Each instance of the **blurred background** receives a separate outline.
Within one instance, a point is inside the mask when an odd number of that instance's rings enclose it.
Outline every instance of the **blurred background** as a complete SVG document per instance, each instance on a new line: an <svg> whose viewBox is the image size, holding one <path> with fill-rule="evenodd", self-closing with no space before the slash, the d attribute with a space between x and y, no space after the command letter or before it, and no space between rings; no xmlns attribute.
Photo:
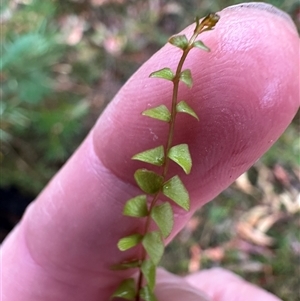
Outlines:
<svg viewBox="0 0 300 301"><path fill-rule="evenodd" d="M180 1L154 0L143 1L117 0L67 0L63 1L47 0L2 0L0 10L1 20L0 101L0 159L1 167L0 190L0 243L20 219L26 207L64 163L80 143L110 100L134 71L165 43L169 37L193 22L195 15L203 16L210 11L217 11L227 6L242 2L229 0L209 1L190 0ZM199 210L177 237L167 248L161 264L174 273L183 274L215 266L223 266L274 293L284 300L295 301L300 299L300 166L300 122L298 113L290 127L268 153L215 200ZM300 3L296 0L274 0L265 2L273 4L289 13L300 30Z"/></svg>

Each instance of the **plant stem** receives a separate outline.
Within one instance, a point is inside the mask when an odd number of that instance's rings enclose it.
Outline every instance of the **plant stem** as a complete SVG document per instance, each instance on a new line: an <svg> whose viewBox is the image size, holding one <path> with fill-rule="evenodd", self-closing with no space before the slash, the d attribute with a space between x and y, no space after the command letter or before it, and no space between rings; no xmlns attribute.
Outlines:
<svg viewBox="0 0 300 301"><path fill-rule="evenodd" d="M188 45L184 50L177 67L175 75L172 81L173 83L172 101L171 114L171 119L169 124L169 128L168 139L165 148L165 161L163 165L162 177L164 183L166 181L167 173L168 173L170 158L169 160L168 154L172 146L174 134L175 123L176 115L177 115L176 108L178 97L179 83L183 65L190 50L194 47L193 44L198 36L200 34L205 31L210 30L217 22L219 18L216 14L211 14L204 18L200 24L197 19L197 24L193 34L189 40ZM159 198L161 191L158 191L154 196L150 204L149 210L149 214L147 217L144 229L144 235L148 232L150 227L151 221L151 217L150 213L157 202ZM136 301L141 301L140 296L140 291L142 287L143 281L143 274L140 268L139 273L137 285L137 292ZM146 258L147 254L144 248L142 248L141 258L143 262Z"/></svg>
<svg viewBox="0 0 300 301"><path fill-rule="evenodd" d="M197 25L192 36L189 41L187 48L184 50L177 67L174 79L173 80L173 87L172 102L171 115L171 119L169 127L169 132L168 139L165 150L165 158L166 158L162 175L165 181L168 170L170 160L167 156L169 152L172 145L174 134L175 121L176 115L176 108L178 97L178 91L179 87L180 75L182 71L182 68L188 54L193 47L193 43L194 43L199 34L206 30L207 30L207 25L209 18L205 18L201 23Z"/></svg>

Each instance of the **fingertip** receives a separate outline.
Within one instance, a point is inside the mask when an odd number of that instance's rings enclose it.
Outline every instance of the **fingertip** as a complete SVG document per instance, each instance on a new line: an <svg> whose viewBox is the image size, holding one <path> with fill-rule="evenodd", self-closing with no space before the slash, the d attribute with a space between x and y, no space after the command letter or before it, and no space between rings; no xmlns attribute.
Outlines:
<svg viewBox="0 0 300 301"><path fill-rule="evenodd" d="M262 2L248 2L246 3L242 3L230 6L223 9L223 11L229 11L234 10L238 11L246 9L253 10L259 10L267 12L275 15L285 20L289 25L292 28L297 32L296 26L295 25L289 14L274 6L268 3Z"/></svg>

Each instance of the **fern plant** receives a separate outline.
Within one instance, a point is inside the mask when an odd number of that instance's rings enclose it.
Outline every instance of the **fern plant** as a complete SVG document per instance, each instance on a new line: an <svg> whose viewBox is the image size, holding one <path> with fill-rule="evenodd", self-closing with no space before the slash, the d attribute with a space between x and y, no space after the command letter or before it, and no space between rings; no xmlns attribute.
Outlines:
<svg viewBox="0 0 300 301"><path fill-rule="evenodd" d="M177 35L170 38L168 42L183 51L175 73L168 67L151 73L149 77L167 80L173 82L173 90L170 111L164 104L142 111L143 115L169 124L167 140L165 145L160 145L137 154L132 157L133 160L138 160L161 168L160 173L144 168L136 170L134 174L135 181L143 193L127 201L124 206L123 215L135 218L144 219L145 225L142 233L132 233L118 241L118 247L121 252L142 244L140 257L128 262L121 262L112 268L117 269L138 269L138 279L129 278L122 281L111 297L116 297L136 301L157 301L154 292L156 276L156 268L159 263L164 252L164 241L172 232L174 220L173 211L170 202L174 202L188 212L190 205L190 200L188 191L178 175L170 176L168 172L171 160L180 166L186 174L190 173L192 166L192 159L187 144L173 145L174 129L177 114L186 113L199 120L194 110L183 100L178 99L179 82L182 82L190 88L194 85L190 69L183 69L183 65L191 49L196 48L206 51L211 51L202 41L196 40L199 34L213 29L220 18L217 14L211 13L201 21L197 18L193 34L189 39L184 35ZM160 201L160 195L166 196L170 201ZM155 231L152 226L154 222L157 226Z"/></svg>

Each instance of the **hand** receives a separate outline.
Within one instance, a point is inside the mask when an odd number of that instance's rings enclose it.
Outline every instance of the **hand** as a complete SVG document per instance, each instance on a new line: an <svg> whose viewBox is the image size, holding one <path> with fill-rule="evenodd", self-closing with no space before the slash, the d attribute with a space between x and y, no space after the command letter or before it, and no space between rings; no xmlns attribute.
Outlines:
<svg viewBox="0 0 300 301"><path fill-rule="evenodd" d="M141 221L122 216L124 201L140 193L133 180L133 173L141 164L130 160L133 154L165 142L166 128L159 123L141 116L141 112L149 106L170 102L171 88L165 81L148 79L149 73L163 67L174 68L178 59L178 49L167 45L159 51L134 74L110 104L78 150L30 206L22 219L2 245L2 301L84 301L106 301L126 274L110 270L110 266L135 255L136 249L121 253L116 246L118 239L141 227ZM192 175L181 177L191 195L192 207L188 214L174 205L176 217L174 230L170 239L183 227L195 210L216 196L254 163L274 142L290 123L298 108L299 102L299 40L297 32L288 16L266 4L233 6L220 12L221 18L214 31L205 33L200 37L212 50L210 54L192 49L184 68L191 68L195 84L191 90L181 86L180 97L188 101L200 117L200 122L179 116L176 128L175 141L183 141L189 144L193 161ZM244 300L278 300L277 298L223 270L215 269L188 276L184 280L163 271L158 274L157 295L160 301L201 300L203 293L212 300L233 301ZM189 35L193 30L192 26L183 31Z"/></svg>

